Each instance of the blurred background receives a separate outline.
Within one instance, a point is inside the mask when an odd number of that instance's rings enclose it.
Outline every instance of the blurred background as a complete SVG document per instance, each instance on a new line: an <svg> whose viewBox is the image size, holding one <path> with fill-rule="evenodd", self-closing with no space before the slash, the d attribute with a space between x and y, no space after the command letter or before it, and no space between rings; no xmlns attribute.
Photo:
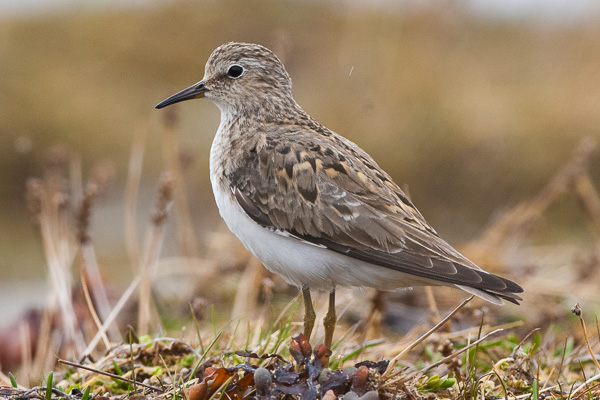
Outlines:
<svg viewBox="0 0 600 400"><path fill-rule="evenodd" d="M219 120L219 110L209 101L186 102L166 110L154 110L155 103L202 78L205 62L214 48L228 41L256 42L273 49L284 62L292 78L296 100L316 119L362 146L409 194L426 218L450 243L464 250L510 209L539 195L571 159L582 138L591 138L580 150L600 139L600 3L593 1L494 0L434 1L171 1L151 0L111 1L55 0L33 1L3 0L0 4L0 278L0 328L7 326L28 306L44 304L49 289L44 248L25 193L29 177L45 178L55 168L74 186L94 179L106 183L95 200L88 232L105 281L122 291L134 276L126 246L129 239L142 243L153 212L161 172L170 169L169 149L178 148L183 177L187 238L182 242L177 218L168 219L161 257L197 256L219 270L235 269L245 254L218 217L208 179L209 147ZM531 257L495 263L492 256L478 258L514 280L526 275L526 266L549 276L545 281L560 287L561 276L574 261L590 260L592 270L597 272L598 234L571 186L551 199L518 240ZM134 239L126 226L125 205L132 149L143 153L138 195L134 197ZM593 153L586 162L586 175L595 187L600 187L600 157ZM566 310L576 301L577 287L561 288L566 297L558 301ZM591 294L586 305L598 311L599 304ZM74 277L79 276L77 257L73 255ZM294 289L279 289L293 297ZM283 282L271 277L278 289ZM209 302L224 300L216 295Z"/></svg>

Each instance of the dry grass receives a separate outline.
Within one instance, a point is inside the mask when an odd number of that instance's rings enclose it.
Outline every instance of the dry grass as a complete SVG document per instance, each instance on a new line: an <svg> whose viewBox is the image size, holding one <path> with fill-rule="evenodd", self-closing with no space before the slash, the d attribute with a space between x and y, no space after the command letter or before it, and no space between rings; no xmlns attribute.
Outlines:
<svg viewBox="0 0 600 400"><path fill-rule="evenodd" d="M236 3L235 16L227 5L182 3L152 9L0 22L0 56L5 62L0 94L1 146L20 151L2 159L2 171L41 172L27 184L29 211L37 228L52 293L46 309L24 317L3 340L14 344L19 367L12 367L19 388L12 388L10 377L0 374L1 398L82 399L85 387L98 396L144 393L152 397L200 399L227 393L239 399L245 390L257 398L315 386L320 375L336 396L349 389L362 396L375 389L381 398L592 398L600 396L599 369L593 353L600 352L600 329L593 315L599 311L600 238L599 161L596 139L581 140L599 127L597 27L590 25L555 28L475 21L453 8L443 12L427 10L403 16L353 10L343 15L323 4ZM366 148L391 174L411 183L413 197L437 228L455 238L470 237L492 211L502 210L485 230L461 249L488 270L514 278L528 290L522 307L490 308L477 299L467 304L443 325L433 328L457 302L457 292L439 288L384 294L341 291L337 302L341 317L331 359L332 375L322 372L317 347L298 360L293 338L300 329L295 290L263 269L220 225L198 225L198 215L209 211L205 151L190 151L189 141L206 148L218 116L209 106L181 109L182 116L170 115L161 123L150 110L155 102L201 76L201 65L214 46L232 39L262 42L278 51L290 69L299 101L316 117ZM96 210L107 202L107 185L113 178L124 187L124 205L109 214ZM22 196L21 174L2 172L11 209ZM106 219L111 236L124 237L122 248L105 248L93 229ZM62 147L52 147L42 166L37 164L44 147L54 142L69 142L81 156L71 154ZM128 287L123 292L105 284L105 270L113 270ZM152 212L140 212L147 197L148 185L156 186ZM579 301L587 318L572 316L568 310ZM109 151L115 163L91 164ZM326 300L317 297L317 315L325 315ZM56 364L57 357L94 370ZM237 23L253 16L262 29ZM54 371L52 395L46 391L48 372ZM324 333L318 328L310 341L319 344ZM326 36L332 38L329 44L314 45ZM107 256L122 251L123 258Z"/></svg>
<svg viewBox="0 0 600 400"><path fill-rule="evenodd" d="M204 340L199 336L190 341L163 337L130 337L129 343L115 346L98 358L82 363L60 360L66 371L54 374L52 398L80 399L84 389L97 396L116 396L140 394L153 398L202 400L222 395L232 399L251 398L288 398L285 394L305 398L329 398L333 395L372 396L376 398L427 399L547 398L562 399L595 398L600 394L599 369L588 355L586 345L575 345L572 337L552 343L535 331L521 340L497 327L477 326L462 332L441 332L441 323L430 330L431 335L424 335L416 341L403 343L405 351L388 362L397 346L385 341L359 343L357 335L348 335L336 343L330 361L331 369L323 368L324 354L318 346L312 349L302 336L292 338L293 326L290 319L264 332L252 339L250 331L244 340L236 341L230 327L215 333ZM0 389L0 396L7 399L45 397L46 386L32 388L6 387ZM599 346L598 339L593 339L593 346Z"/></svg>
<svg viewBox="0 0 600 400"><path fill-rule="evenodd" d="M543 286L548 279L534 269L515 278L528 289L523 307L502 313L464 303L442 320L439 313L455 300L447 291L427 291L426 302L421 298L423 316L429 315L438 324L422 321L399 339L394 339L380 318L387 304L385 297L374 296L368 313L356 324L343 317L349 308L342 308L338 337L329 360L331 370L323 369L323 354L318 345L313 351L301 337L292 338L300 328L294 310L300 305L297 298L281 309L273 295L273 278L253 258L243 255L236 269L188 255L170 263L191 272L196 264L204 264L203 277L196 288L201 295L210 287L225 288L227 279L236 280L235 299L221 303L221 313L207 315L206 302L191 307L192 323L174 331L181 339L146 335L170 319L159 313L156 290L164 284L159 275L169 268L161 249L165 225L172 212L186 214L186 202L172 200L186 178L186 173L165 173L158 184L155 207L148 220L148 232L136 267L136 276L125 293L101 313L107 291L92 264L95 251L88 225L93 206L109 174L95 174L86 185L82 185L78 159L54 148L50 153L43 178L29 181L28 204L43 241L56 303L50 302L44 313L43 330L21 336L21 365L16 376L24 388L3 388L0 395L8 399L40 397L46 388L30 388L50 370L56 370L56 387L52 395L75 400L83 396L80 390L89 387L93 395L111 396L139 392L155 397L203 399L227 393L234 399L253 394L259 398L312 391L314 396L326 398L351 391L361 396L375 390L381 398L479 398L485 396L528 398L577 398L600 395L598 383L600 368L594 354L600 344L600 330L587 332L579 304L574 309L581 327L568 322L568 314L561 305L571 294ZM550 204L565 195L576 195L593 227L597 222L594 211L600 201L596 188L587 184L586 190L571 190L589 177L589 163L596 156L594 140L586 139L574 152L572 158L535 198L517 205L467 248L476 258L496 261L488 265L496 271L506 270L507 255L528 250L523 244L530 230L544 214ZM575 272L562 280L580 288L577 296L585 302L597 302L597 292L576 281L583 276L592 281L597 274L598 258L594 253L586 264L576 260L569 266ZM128 305L137 312L137 327L119 331L119 327L136 321L126 306L137 290L137 301ZM264 369L270 383L266 386L253 378L259 367ZM84 362L60 361L70 368L54 366L57 357ZM538 303L555 304L533 312ZM81 283L76 286L77 275L71 271L81 270ZM144 149L133 150L132 160L142 154ZM87 187L79 194L64 189ZM319 329L311 341L323 339ZM324 301L316 309L324 316ZM26 333L28 322L24 319L21 330ZM350 297L337 300L351 305ZM497 322L511 315L512 322ZM301 358L294 346L304 350ZM76 294L81 284L84 296ZM222 314L231 307L232 315ZM71 185L57 184L69 180Z"/></svg>

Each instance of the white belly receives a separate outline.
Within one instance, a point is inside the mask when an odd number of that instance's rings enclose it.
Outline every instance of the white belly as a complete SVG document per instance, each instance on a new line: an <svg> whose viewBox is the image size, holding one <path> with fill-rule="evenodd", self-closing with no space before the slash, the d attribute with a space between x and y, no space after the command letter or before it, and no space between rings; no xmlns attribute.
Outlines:
<svg viewBox="0 0 600 400"><path fill-rule="evenodd" d="M282 277L289 283L298 287L306 285L313 289L330 290L336 286L372 287L382 290L389 290L416 285L435 285L440 283L361 261L297 239L265 229L250 218L239 205L224 180L223 169L223 157L227 157L229 146L228 139L222 130L228 115L222 112L222 120L212 145L210 159L210 177L213 191L220 214L229 228L239 239L245 247L261 261L266 268Z"/></svg>
<svg viewBox="0 0 600 400"><path fill-rule="evenodd" d="M267 269L281 276L289 283L300 288L304 283L312 289L323 290L329 290L337 286L371 287L383 290L389 290L416 285L436 284L430 281L351 258L331 251L263 228L246 215L233 196L230 190L213 180L212 184L216 202L221 216L225 221L229 229L236 235L246 248L260 260Z"/></svg>

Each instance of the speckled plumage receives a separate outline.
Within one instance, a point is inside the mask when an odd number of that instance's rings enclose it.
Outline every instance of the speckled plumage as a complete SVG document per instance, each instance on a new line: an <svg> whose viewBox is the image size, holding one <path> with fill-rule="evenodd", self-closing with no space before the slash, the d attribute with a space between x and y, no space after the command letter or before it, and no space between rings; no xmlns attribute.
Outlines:
<svg viewBox="0 0 600 400"><path fill-rule="evenodd" d="M386 290L415 285L443 285L456 287L498 304L504 299L518 304L522 288L510 280L485 272L441 239L403 192L369 155L352 142L328 129L309 116L293 99L290 79L283 65L271 51L258 44L228 43L217 48L209 58L202 81L164 101L159 107L196 97L207 97L221 109L221 121L211 149L211 180L218 207L228 226L264 265L294 285L333 290L337 286L366 286ZM240 76L231 77L233 65L244 70Z"/></svg>

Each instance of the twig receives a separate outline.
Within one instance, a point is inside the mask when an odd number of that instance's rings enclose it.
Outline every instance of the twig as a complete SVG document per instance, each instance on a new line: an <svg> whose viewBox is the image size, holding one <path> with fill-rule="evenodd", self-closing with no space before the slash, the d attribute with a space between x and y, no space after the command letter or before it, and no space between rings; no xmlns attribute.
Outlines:
<svg viewBox="0 0 600 400"><path fill-rule="evenodd" d="M114 378L119 380L151 389L161 393L164 393L163 389L150 385L145 384L137 381L104 371L99 370L91 367L85 366L84 365L72 362L66 360L58 359L57 361L63 364L71 366L79 369L83 369Z"/></svg>
<svg viewBox="0 0 600 400"><path fill-rule="evenodd" d="M425 373L430 370L456 357L461 354L465 351L477 345L488 338L490 336L503 331L503 329L497 329L490 332L485 335L479 339L473 342L467 346L432 364L427 367L423 368L420 372Z"/></svg>
<svg viewBox="0 0 600 400"><path fill-rule="evenodd" d="M96 334L85 350L82 354L82 359L86 357L94 350L98 343L101 338L102 334L112 322L119 314L121 310L140 283L142 277L137 276L132 281L127 289L123 294L109 315L104 322L101 328Z"/></svg>
<svg viewBox="0 0 600 400"><path fill-rule="evenodd" d="M546 388L553 374L556 369L557 368L553 367L552 368L548 374L547 375L546 379L543 384L541 388L542 389Z"/></svg>
<svg viewBox="0 0 600 400"><path fill-rule="evenodd" d="M512 356L516 353L517 350L521 349L526 340L533 334L536 332L541 330L541 328L535 328L529 332L519 343L513 350L511 353L511 357Z"/></svg>
<svg viewBox="0 0 600 400"><path fill-rule="evenodd" d="M485 340L490 336L502 331L504 329L497 329L491 332L490 332L479 339L471 343L467 346L432 364L418 371L413 372L405 376L394 379L390 381L385 382L381 387L386 387L391 385L397 382L404 381L404 382L414 377L415 376L423 374L432 369L456 357Z"/></svg>
<svg viewBox="0 0 600 400"><path fill-rule="evenodd" d="M574 390L569 398L573 398L574 395L583 388L587 388L590 383L598 379L600 379L600 373L599 373L588 379Z"/></svg>
<svg viewBox="0 0 600 400"><path fill-rule="evenodd" d="M563 369L567 345L568 337L565 337L562 355L561 356L561 361L559 365L558 374L557 379L560 379L560 377L562 374L564 378Z"/></svg>
<svg viewBox="0 0 600 400"><path fill-rule="evenodd" d="M499 373L496 367L496 365L494 365L492 369L493 374L494 373L498 380L501 386L506 399L508 400L509 398L508 394L508 390L506 386L506 384Z"/></svg>
<svg viewBox="0 0 600 400"><path fill-rule="evenodd" d="M443 319L432 328L412 343L391 360L386 371L383 376L390 374L394 368L397 361L405 354L411 350L422 342L433 333L449 320L461 309L475 297L473 295L465 300ZM392 374L389 378L396 376L397 372L396 374Z"/></svg>
<svg viewBox="0 0 600 400"><path fill-rule="evenodd" d="M81 268L80 275L81 283L84 296L93 321L97 328L105 345L106 349L110 349L110 342L105 332L102 328L102 323L99 318L94 307L89 291L85 275L85 271Z"/></svg>
<svg viewBox="0 0 600 400"><path fill-rule="evenodd" d="M521 320L511 322L492 326L484 325L482 329L489 332L496 329L502 329L506 330L521 326L525 323ZM443 333L443 337L446 339L451 340L464 337L469 334L472 334L474 329L478 329L476 330L479 331L479 326L473 327L458 331L454 331L449 333Z"/></svg>
<svg viewBox="0 0 600 400"><path fill-rule="evenodd" d="M600 365L590 345L584 320L583 320L581 307L578 302L574 306L571 311L578 317L581 325L583 334L587 347L589 353L593 362L598 370L600 371Z"/></svg>

